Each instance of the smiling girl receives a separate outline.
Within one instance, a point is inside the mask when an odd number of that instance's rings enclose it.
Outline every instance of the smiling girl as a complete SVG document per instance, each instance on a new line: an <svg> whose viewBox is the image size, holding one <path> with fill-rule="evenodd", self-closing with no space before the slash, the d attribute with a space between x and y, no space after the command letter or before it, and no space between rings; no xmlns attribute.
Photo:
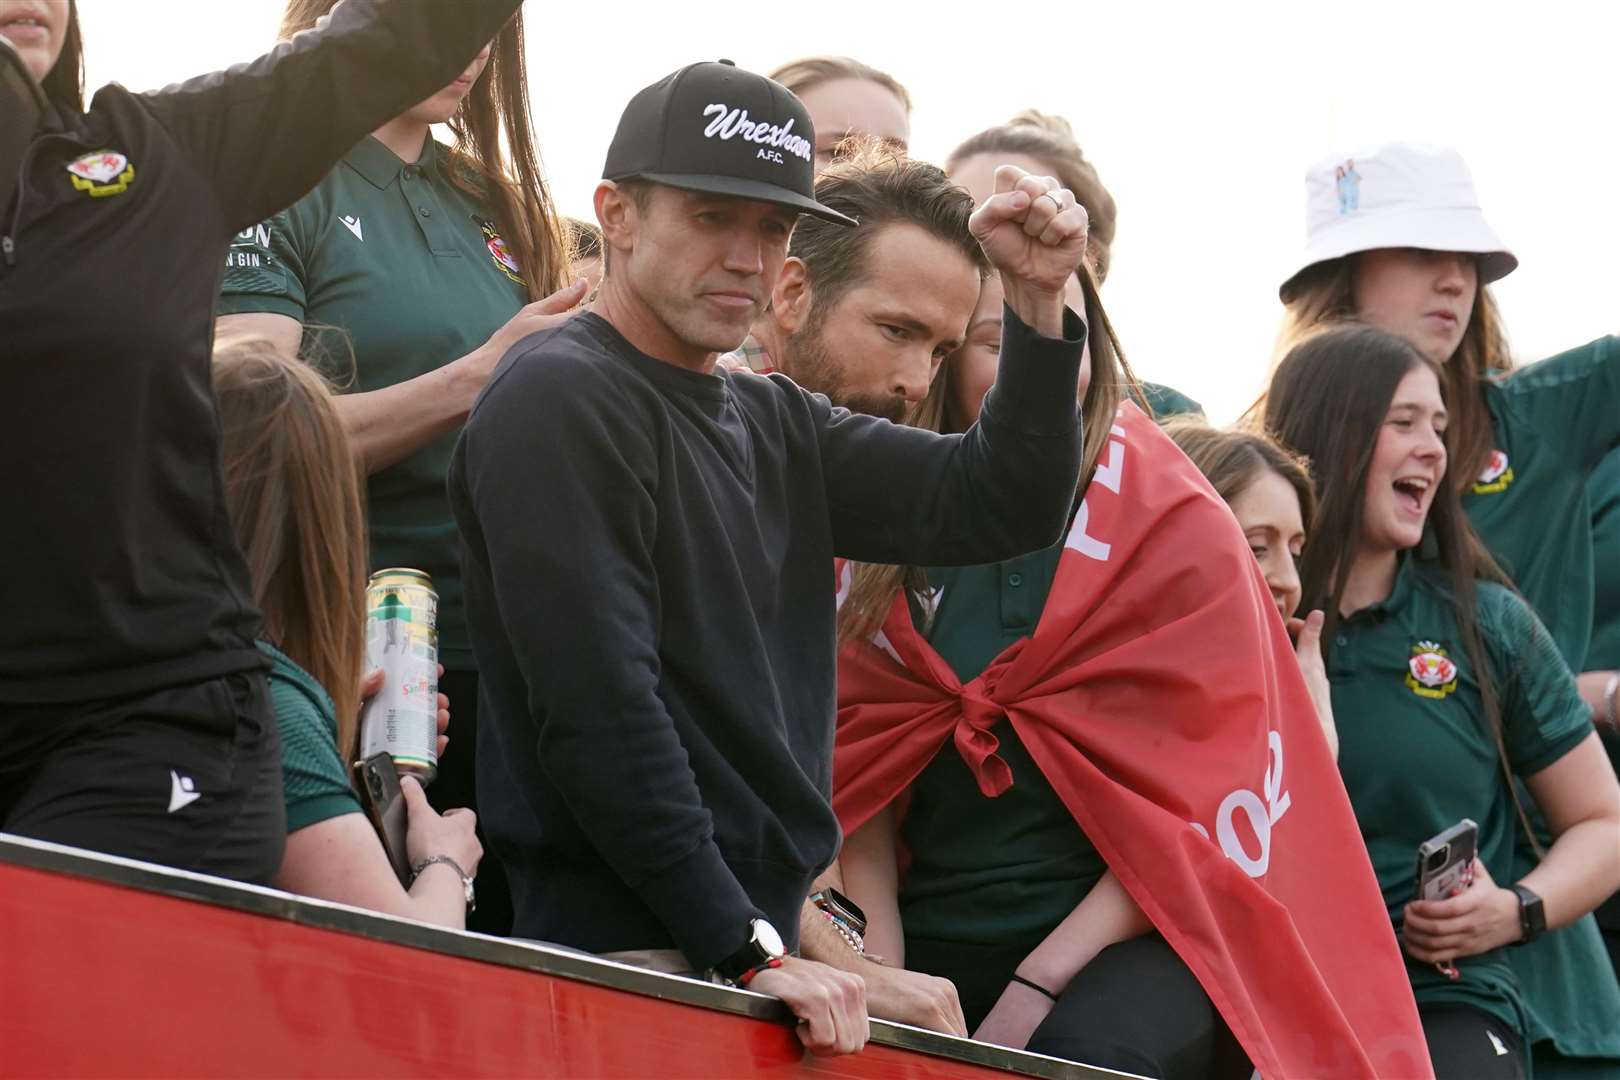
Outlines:
<svg viewBox="0 0 1620 1080"><path fill-rule="evenodd" d="M1448 429L1451 422L1440 365L1401 339L1364 326L1326 331L1290 350L1275 374L1265 403L1265 425L1282 442L1310 459L1320 500L1301 568L1303 597L1327 611L1324 642L1341 747L1339 764L1394 925L1400 930L1416 999L1439 1078L1524 1077L1529 1030L1521 987L1503 948L1584 916L1620 882L1620 793L1572 679L1547 631L1504 579L1471 531L1449 476ZM1416 848L1465 817L1479 823L1479 858L1472 887L1450 900L1414 901ZM1513 779L1521 777L1556 838L1538 866L1521 876L1514 874L1514 832L1522 826ZM1453 982L1433 966L1454 961L1462 976Z"/></svg>

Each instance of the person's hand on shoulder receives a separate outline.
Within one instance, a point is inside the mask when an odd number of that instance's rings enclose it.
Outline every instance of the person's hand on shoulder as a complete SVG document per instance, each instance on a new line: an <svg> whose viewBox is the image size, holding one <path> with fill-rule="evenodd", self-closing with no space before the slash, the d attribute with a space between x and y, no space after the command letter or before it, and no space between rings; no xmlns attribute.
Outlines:
<svg viewBox="0 0 1620 1080"><path fill-rule="evenodd" d="M781 967L761 971L749 981L748 988L781 999L799 1019L798 1036L808 1051L818 1055L848 1054L861 1050L869 1039L870 1028L867 1015L864 981L861 977L817 962L790 956L784 958Z"/></svg>
<svg viewBox="0 0 1620 1080"><path fill-rule="evenodd" d="M522 339L530 335L562 324L572 317L577 307L586 298L587 284L584 279L578 279L563 288L538 301L526 305L493 334L483 345L448 365L453 369L453 383L466 398L469 406L486 383L505 354Z"/></svg>

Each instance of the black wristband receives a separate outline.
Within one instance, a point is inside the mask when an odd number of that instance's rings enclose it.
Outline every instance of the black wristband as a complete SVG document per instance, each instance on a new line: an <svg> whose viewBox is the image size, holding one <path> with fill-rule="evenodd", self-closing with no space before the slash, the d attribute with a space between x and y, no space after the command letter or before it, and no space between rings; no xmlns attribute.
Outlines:
<svg viewBox="0 0 1620 1080"><path fill-rule="evenodd" d="M1014 972L1010 976L1011 981L1032 989L1046 997L1054 1003L1058 1001L1058 996L1044 987Z"/></svg>

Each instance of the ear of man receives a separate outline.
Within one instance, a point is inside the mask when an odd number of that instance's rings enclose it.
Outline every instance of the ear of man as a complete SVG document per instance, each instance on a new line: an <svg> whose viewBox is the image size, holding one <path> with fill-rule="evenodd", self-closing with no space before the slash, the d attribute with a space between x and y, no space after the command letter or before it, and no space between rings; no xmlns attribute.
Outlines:
<svg viewBox="0 0 1620 1080"><path fill-rule="evenodd" d="M629 185L602 179L594 192L593 205L602 235L603 272L605 276L611 273L614 251L628 253L633 247L640 222L641 200L636 199L634 189Z"/></svg>
<svg viewBox="0 0 1620 1080"><path fill-rule="evenodd" d="M773 287L770 313L780 331L786 334L796 333L808 323L813 304L813 291L807 267L803 260L796 257L787 257Z"/></svg>

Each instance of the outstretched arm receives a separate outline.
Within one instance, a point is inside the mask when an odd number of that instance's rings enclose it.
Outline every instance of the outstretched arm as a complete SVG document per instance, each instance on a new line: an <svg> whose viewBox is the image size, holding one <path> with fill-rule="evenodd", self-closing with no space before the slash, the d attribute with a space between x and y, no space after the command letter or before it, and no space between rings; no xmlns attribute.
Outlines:
<svg viewBox="0 0 1620 1080"><path fill-rule="evenodd" d="M232 233L257 223L302 197L362 137L451 82L519 9L520 0L342 0L324 26L298 34L254 61L141 96L212 184L226 225Z"/></svg>

